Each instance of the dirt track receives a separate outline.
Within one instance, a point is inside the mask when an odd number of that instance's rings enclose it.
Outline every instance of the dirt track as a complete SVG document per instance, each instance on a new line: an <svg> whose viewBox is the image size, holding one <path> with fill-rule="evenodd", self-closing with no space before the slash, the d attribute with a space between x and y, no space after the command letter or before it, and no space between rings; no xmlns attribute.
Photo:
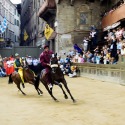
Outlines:
<svg viewBox="0 0 125 125"><path fill-rule="evenodd" d="M7 82L8 78L0 78L0 125L125 125L125 86L117 85L119 84L108 83L90 79L84 78L70 78L66 77L68 84L69 87L74 97L77 101L77 103L73 104L70 98L67 100L65 100L61 91L57 86L55 86L53 91L55 96L60 101L58 102L54 102L49 95L42 84L40 86L44 93L43 96L38 96L34 88L34 87L29 84L26 84L26 88L22 90L27 94L27 96L23 96L17 89L15 84L8 85Z"/></svg>

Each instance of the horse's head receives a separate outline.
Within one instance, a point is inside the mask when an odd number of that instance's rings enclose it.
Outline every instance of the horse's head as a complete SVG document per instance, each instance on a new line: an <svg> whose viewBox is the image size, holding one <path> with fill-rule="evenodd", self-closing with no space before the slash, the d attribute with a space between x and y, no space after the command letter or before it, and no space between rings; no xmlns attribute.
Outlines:
<svg viewBox="0 0 125 125"><path fill-rule="evenodd" d="M56 64L58 64L57 52L56 54L52 54L52 56L50 62L51 65Z"/></svg>
<svg viewBox="0 0 125 125"><path fill-rule="evenodd" d="M51 66L53 74L54 73L56 73L57 68L59 68L58 62L57 53L55 54L53 54L50 61Z"/></svg>

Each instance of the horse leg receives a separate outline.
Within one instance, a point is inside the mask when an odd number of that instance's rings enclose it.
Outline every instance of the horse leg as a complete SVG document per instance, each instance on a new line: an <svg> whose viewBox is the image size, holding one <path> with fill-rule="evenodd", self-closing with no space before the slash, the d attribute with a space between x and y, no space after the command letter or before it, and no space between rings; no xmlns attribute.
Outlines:
<svg viewBox="0 0 125 125"><path fill-rule="evenodd" d="M63 84L70 96L74 103L75 102L77 101L73 98L73 97L67 85L67 83L65 79L63 79L62 82Z"/></svg>
<svg viewBox="0 0 125 125"><path fill-rule="evenodd" d="M37 85L33 84L35 83L31 81L27 81L31 84L34 85L35 88L39 96L41 94L41 90L40 92L38 87L35 86Z"/></svg>
<svg viewBox="0 0 125 125"><path fill-rule="evenodd" d="M20 83L18 83L17 86L17 88L21 91L23 95L27 95L21 90L20 85Z"/></svg>
<svg viewBox="0 0 125 125"><path fill-rule="evenodd" d="M39 88L37 89L39 90L41 94L43 94L42 90Z"/></svg>
<svg viewBox="0 0 125 125"><path fill-rule="evenodd" d="M58 102L58 100L53 96L52 89L49 90L48 85L47 86L46 82L41 81L47 90L48 92L54 100Z"/></svg>
<svg viewBox="0 0 125 125"><path fill-rule="evenodd" d="M35 76L35 82L34 83L35 89L36 89L39 94L40 92L39 96L40 95L44 93L40 90L39 85L40 81L39 83L40 79L40 75L39 74L36 78Z"/></svg>
<svg viewBox="0 0 125 125"><path fill-rule="evenodd" d="M59 82L56 81L54 82L56 86L57 85L62 89L64 96L65 99L68 99L68 97L65 92L62 86Z"/></svg>
<svg viewBox="0 0 125 125"><path fill-rule="evenodd" d="M23 84L22 82L22 87L25 88L24 82Z"/></svg>

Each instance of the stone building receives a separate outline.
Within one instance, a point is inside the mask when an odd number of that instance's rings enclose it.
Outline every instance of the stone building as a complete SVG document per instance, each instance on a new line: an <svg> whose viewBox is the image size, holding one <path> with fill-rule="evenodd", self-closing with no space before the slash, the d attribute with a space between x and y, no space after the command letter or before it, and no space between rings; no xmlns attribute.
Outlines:
<svg viewBox="0 0 125 125"><path fill-rule="evenodd" d="M99 32L100 34L102 31L102 13L106 10L110 10L112 6L116 4L119 1L109 0L30 0L26 1L22 0L22 13L21 17L22 25L21 27L22 31L22 45L27 45L40 46L46 43L50 44L50 48L61 54L68 51L73 48L74 43L76 43L80 46L84 37L89 35L91 25L95 25ZM46 41L44 37L43 38L43 34L45 23L47 23L57 32L57 36L54 40ZM26 42L23 39L23 35L25 29L29 35L29 37Z"/></svg>
<svg viewBox="0 0 125 125"><path fill-rule="evenodd" d="M90 27L91 25L95 25L100 31L101 29L101 21L100 12L106 7L102 5L100 0L69 0L71 1L63 0L58 0L57 3L57 8L56 19L57 23L56 32L58 32L59 33L56 38L56 51L62 54L68 51L73 48L74 43L76 43L79 45L83 44L82 43L82 41L85 36L88 37L89 35Z"/></svg>
<svg viewBox="0 0 125 125"><path fill-rule="evenodd" d="M44 2L44 0L22 0L21 5L22 9L21 14L21 43L22 46L42 46L42 47L46 44L50 44L51 49L55 50L54 49L54 41L52 45L51 43L53 42L47 41L46 40L44 36L43 38L44 25L45 27L46 22L50 24L48 21L48 18L45 12L42 16L42 18L39 18L38 13L39 9L40 9ZM28 35L28 38L25 42L24 37L24 32L26 31ZM51 19L50 21L52 25L53 24L54 24L54 20L53 23Z"/></svg>
<svg viewBox="0 0 125 125"><path fill-rule="evenodd" d="M102 17L102 13L106 10L110 11L111 10L113 6L119 6L118 4L123 0L67 0L56 0L57 4L57 8L56 19L55 18L57 25L55 28L57 33L58 32L59 33L56 38L56 51L61 54L62 54L69 51L70 49L74 49L73 48L74 43L76 43L80 46L81 46L83 38L88 36L90 31L90 26L93 25L98 29L98 36L101 36L101 34L103 31L103 23L104 17ZM125 14L122 14L125 12L120 11L116 16L115 11L113 11L114 15L114 17L119 17L121 14L121 18L114 21L114 23L121 19L125 18ZM111 19L111 16L109 16L109 23ZM123 5L122 8L124 8ZM101 40L100 37L99 39Z"/></svg>
<svg viewBox="0 0 125 125"><path fill-rule="evenodd" d="M6 47L15 46L19 45L20 27L20 16L17 11L16 5L15 5L9 0L0 0L0 22L1 24L5 17L7 21L7 27L5 31L6 32L0 33L0 37L2 41L1 43L1 47Z"/></svg>

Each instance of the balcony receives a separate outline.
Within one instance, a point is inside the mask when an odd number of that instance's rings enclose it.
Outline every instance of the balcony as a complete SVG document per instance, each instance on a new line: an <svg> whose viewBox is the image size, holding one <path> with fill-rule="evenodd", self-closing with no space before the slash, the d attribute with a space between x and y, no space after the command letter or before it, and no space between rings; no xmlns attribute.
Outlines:
<svg viewBox="0 0 125 125"><path fill-rule="evenodd" d="M46 0L42 5L39 10L38 12L38 16L46 21L50 20L53 16L54 18L56 14L56 4L55 0Z"/></svg>
<svg viewBox="0 0 125 125"><path fill-rule="evenodd" d="M117 22L125 18L125 11L124 13L125 8L125 4L122 5L115 10L114 10L110 12L106 15L103 17L102 22L102 27L103 29L107 27L111 26Z"/></svg>

